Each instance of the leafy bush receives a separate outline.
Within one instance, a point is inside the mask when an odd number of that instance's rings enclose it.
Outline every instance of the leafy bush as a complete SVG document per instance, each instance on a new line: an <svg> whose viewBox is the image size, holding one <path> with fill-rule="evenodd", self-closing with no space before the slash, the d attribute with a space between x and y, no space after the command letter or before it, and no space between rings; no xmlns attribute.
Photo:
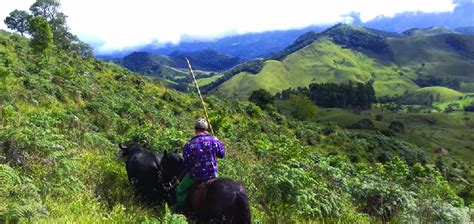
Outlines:
<svg viewBox="0 0 474 224"><path fill-rule="evenodd" d="M395 121L391 122L388 128L389 130L394 132L401 133L405 132L405 127L403 123L399 121Z"/></svg>
<svg viewBox="0 0 474 224"><path fill-rule="evenodd" d="M375 127L373 123L370 119L364 118L357 122L347 127L349 128L358 129L362 129L371 130L375 129Z"/></svg>
<svg viewBox="0 0 474 224"><path fill-rule="evenodd" d="M6 222L30 222L36 218L43 215L48 215L44 207L40 196L38 187L34 185L32 180L28 178L22 177L12 168L6 165L0 164L0 221L2 220Z"/></svg>
<svg viewBox="0 0 474 224"><path fill-rule="evenodd" d="M290 221L294 214L306 219L314 219L320 217L331 217L335 218L339 217L345 202L344 198L342 198L320 179L312 173L304 170L304 165L294 160L291 160L284 163L274 165L270 170L264 182L264 195L262 200L268 201L265 206L268 206L272 214L271 220L285 220Z"/></svg>
<svg viewBox="0 0 474 224"><path fill-rule="evenodd" d="M260 90L253 91L250 96L249 99L249 100L257 105L261 108L263 109L264 108L268 105L271 104L273 104L274 98L271 93L263 89L258 89Z"/></svg>

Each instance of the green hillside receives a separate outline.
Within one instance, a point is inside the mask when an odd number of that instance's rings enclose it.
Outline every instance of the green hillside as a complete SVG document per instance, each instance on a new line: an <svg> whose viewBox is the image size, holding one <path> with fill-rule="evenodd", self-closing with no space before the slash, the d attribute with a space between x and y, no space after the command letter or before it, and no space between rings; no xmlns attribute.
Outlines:
<svg viewBox="0 0 474 224"><path fill-rule="evenodd" d="M465 95L465 94L459 92L445 87L425 87L410 93L403 97L404 103L408 104L429 105L435 102L440 102L452 100L459 99Z"/></svg>
<svg viewBox="0 0 474 224"><path fill-rule="evenodd" d="M405 91L412 91L418 88L408 77L415 75L411 70L400 70L395 66L387 66L361 53L353 51L349 49L345 49L328 39L323 38L287 56L281 61L272 60L266 61L265 65L259 74L240 73L229 80L217 88L216 93L229 96L237 96L243 98L248 97L252 91L262 88L274 93L290 88L303 87L315 82L319 83L330 82L340 83L349 81L360 82L366 82L372 79L375 80L374 87L378 96L384 96L403 95ZM405 75L399 75L403 71Z"/></svg>
<svg viewBox="0 0 474 224"><path fill-rule="evenodd" d="M0 223L187 223L184 216L173 213L167 205L151 207L138 204L127 180L124 162L115 158L119 142L146 140L153 151L179 149L192 135L193 120L202 115L200 102L196 94L185 94L174 91L117 65L56 48L52 51L37 51L30 48L31 41L18 35L0 31L0 38L0 128ZM243 183L249 194L253 222L258 223L302 223L319 222L362 223L385 222L442 222L465 223L470 219L468 207L472 200L468 184L446 181L454 178L471 177L470 161L459 161L455 168L446 163L434 161L424 152L424 148L377 132L366 133L355 130L347 130L332 124L298 121L284 116L271 107L264 110L250 102L206 97L212 125L226 147L226 158L219 161L220 175L238 180ZM336 55L346 57L346 62L325 68L340 66L352 73L351 67L375 67L382 73L374 75L382 81L388 71L362 55L360 60L354 60L355 54L326 40L315 43L334 51ZM293 65L300 55L296 54L283 62L269 61L270 69L285 70L287 66L306 71L308 67ZM364 72L353 72L351 79L367 80L371 77ZM323 56L322 60L331 60L335 57ZM308 47L308 52L320 49ZM449 177L445 173L455 169ZM414 85L404 81L402 85Z"/></svg>
<svg viewBox="0 0 474 224"><path fill-rule="evenodd" d="M444 33L442 29L434 28L425 31L431 35L419 35L422 37L403 37L370 29L345 25L338 25L320 33L311 32L301 36L290 46L283 51L274 55L274 60L268 60L261 72L255 75L246 73L237 74L220 85L214 88L215 92L228 96L234 96L244 98L249 96L250 92L262 88L274 93L290 88L304 87L314 82L332 82L337 83L350 81L363 82L374 79L374 87L378 97L387 96L400 96L418 89L418 81L433 77L441 81L430 85L439 85L439 83L455 83L457 86L448 86L464 92L474 92L474 36L455 34L435 34Z"/></svg>
<svg viewBox="0 0 474 224"><path fill-rule="evenodd" d="M441 78L454 78L461 81L460 91L470 92L474 91L473 87L474 79L474 36L454 34L445 34L443 35L431 36L423 38L391 39L388 42L393 50L396 61L402 66L410 68L416 71L417 75L421 77L429 75Z"/></svg>

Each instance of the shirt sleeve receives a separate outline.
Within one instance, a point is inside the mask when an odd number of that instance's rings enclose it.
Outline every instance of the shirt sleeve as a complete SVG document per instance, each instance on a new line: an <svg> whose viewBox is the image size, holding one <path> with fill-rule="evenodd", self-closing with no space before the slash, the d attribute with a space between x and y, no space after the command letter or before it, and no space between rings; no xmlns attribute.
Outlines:
<svg viewBox="0 0 474 224"><path fill-rule="evenodd" d="M221 141L220 141L216 139L216 140L214 144L216 152L216 156L219 158L224 158L225 154L225 149Z"/></svg>
<svg viewBox="0 0 474 224"><path fill-rule="evenodd" d="M183 149L183 153L184 165L187 170L189 170L191 165L191 159L189 149L189 143L190 142L186 143Z"/></svg>

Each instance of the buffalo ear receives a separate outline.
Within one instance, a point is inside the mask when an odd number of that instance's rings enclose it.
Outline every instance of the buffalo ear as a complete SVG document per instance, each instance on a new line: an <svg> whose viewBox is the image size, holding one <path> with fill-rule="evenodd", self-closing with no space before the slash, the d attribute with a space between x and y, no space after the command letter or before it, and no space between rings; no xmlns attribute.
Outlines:
<svg viewBox="0 0 474 224"><path fill-rule="evenodd" d="M146 140L142 140L141 143L142 146L146 147L147 145L147 141Z"/></svg>
<svg viewBox="0 0 474 224"><path fill-rule="evenodd" d="M176 155L178 153L178 149L176 148L174 152Z"/></svg>
<svg viewBox="0 0 474 224"><path fill-rule="evenodd" d="M164 150L163 155L167 155L167 150Z"/></svg>

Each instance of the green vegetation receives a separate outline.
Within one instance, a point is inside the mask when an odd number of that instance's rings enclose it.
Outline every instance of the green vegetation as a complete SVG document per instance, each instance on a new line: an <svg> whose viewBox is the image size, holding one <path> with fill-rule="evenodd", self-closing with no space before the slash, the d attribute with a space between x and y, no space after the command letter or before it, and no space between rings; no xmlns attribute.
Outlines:
<svg viewBox="0 0 474 224"><path fill-rule="evenodd" d="M342 83L342 84L327 83L321 84L313 83L308 88L288 89L276 94L277 98L284 99L288 99L291 94L299 95L303 95L311 99L313 103L319 106L326 107L351 108L359 110L363 110L370 109L375 101L375 92L372 85L374 82L370 81L364 84L360 83L354 84L351 81L347 84Z"/></svg>
<svg viewBox="0 0 474 224"><path fill-rule="evenodd" d="M251 102L252 102L259 106L259 107L264 108L268 105L273 104L274 100L274 96L267 91L263 89L259 89L261 90L253 91L248 100Z"/></svg>
<svg viewBox="0 0 474 224"><path fill-rule="evenodd" d="M32 40L31 40L30 44L33 49L34 53L44 54L46 55L53 47L53 35L50 27L47 21L41 17L33 17L29 22L29 32L32 36Z"/></svg>

